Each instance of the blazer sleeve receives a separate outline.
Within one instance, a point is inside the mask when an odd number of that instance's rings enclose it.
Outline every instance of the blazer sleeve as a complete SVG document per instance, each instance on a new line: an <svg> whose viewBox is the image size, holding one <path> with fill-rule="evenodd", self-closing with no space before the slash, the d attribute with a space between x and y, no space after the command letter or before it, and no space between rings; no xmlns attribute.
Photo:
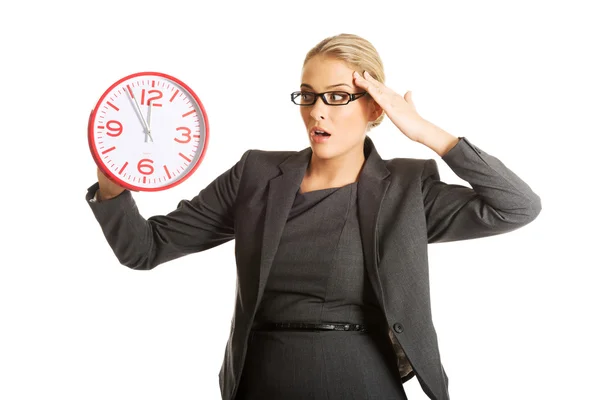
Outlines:
<svg viewBox="0 0 600 400"><path fill-rule="evenodd" d="M496 158L488 154L471 143L465 137L460 137L459 142L442 157L449 167L462 179L468 182L472 188L460 185L443 183L440 179L438 168L435 159L426 160L422 173L422 190L427 226L428 243L445 242L485 237L513 231L533 221L541 211L541 201L539 196L521 179Z"/></svg>
<svg viewBox="0 0 600 400"><path fill-rule="evenodd" d="M215 179L190 200L180 200L176 209L165 215L156 215L146 219L140 213L130 191L126 190L114 198L100 202L90 202L99 186L97 182L88 189L86 199L107 240L115 255L121 264L133 269L148 270L166 262L191 253L203 251L227 242L234 238L234 205L246 162L251 150L247 150L236 164Z"/></svg>

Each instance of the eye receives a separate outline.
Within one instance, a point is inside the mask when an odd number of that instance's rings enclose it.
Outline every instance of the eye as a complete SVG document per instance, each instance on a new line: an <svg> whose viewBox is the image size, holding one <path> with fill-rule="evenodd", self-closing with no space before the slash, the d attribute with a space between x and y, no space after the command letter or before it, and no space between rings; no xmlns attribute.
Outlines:
<svg viewBox="0 0 600 400"><path fill-rule="evenodd" d="M315 94L310 92L300 92L299 97L302 103L309 103L313 101Z"/></svg>
<svg viewBox="0 0 600 400"><path fill-rule="evenodd" d="M338 104L345 103L347 102L349 98L349 94L344 92L331 92L327 94L327 98L330 103Z"/></svg>

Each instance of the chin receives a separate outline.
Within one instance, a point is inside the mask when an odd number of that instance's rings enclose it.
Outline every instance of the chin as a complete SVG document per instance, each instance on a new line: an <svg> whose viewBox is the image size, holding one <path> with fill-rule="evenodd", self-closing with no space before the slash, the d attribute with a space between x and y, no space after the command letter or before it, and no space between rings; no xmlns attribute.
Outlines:
<svg viewBox="0 0 600 400"><path fill-rule="evenodd" d="M316 145L313 143L311 143L311 147L314 155L321 159L331 159L339 156L348 151L343 149L342 149L331 146L329 147L320 145Z"/></svg>

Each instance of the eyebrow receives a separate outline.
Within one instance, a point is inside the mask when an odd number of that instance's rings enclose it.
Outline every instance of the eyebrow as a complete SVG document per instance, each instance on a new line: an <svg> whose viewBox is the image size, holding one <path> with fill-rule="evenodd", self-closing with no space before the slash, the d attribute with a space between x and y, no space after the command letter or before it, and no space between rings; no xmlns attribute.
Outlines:
<svg viewBox="0 0 600 400"><path fill-rule="evenodd" d="M337 84L331 85L325 88L327 89L334 88L340 86L346 86L351 89L353 88L349 85L344 83L341 83ZM309 84L303 83L300 86L300 88L305 87L309 88L314 90Z"/></svg>

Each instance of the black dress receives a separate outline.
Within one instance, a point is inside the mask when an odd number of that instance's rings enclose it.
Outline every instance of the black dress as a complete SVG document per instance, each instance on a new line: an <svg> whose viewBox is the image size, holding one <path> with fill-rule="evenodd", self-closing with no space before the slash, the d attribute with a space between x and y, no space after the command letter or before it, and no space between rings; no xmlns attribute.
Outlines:
<svg viewBox="0 0 600 400"><path fill-rule="evenodd" d="M302 193L298 192L289 214L255 320L259 322L282 322L286 321L367 323L381 327L371 332L335 331L267 331L253 330L250 335L247 355L236 400L278 399L295 400L368 400L406 400L392 345L387 336L387 325L365 271L357 211L357 182L338 188L331 188Z"/></svg>

